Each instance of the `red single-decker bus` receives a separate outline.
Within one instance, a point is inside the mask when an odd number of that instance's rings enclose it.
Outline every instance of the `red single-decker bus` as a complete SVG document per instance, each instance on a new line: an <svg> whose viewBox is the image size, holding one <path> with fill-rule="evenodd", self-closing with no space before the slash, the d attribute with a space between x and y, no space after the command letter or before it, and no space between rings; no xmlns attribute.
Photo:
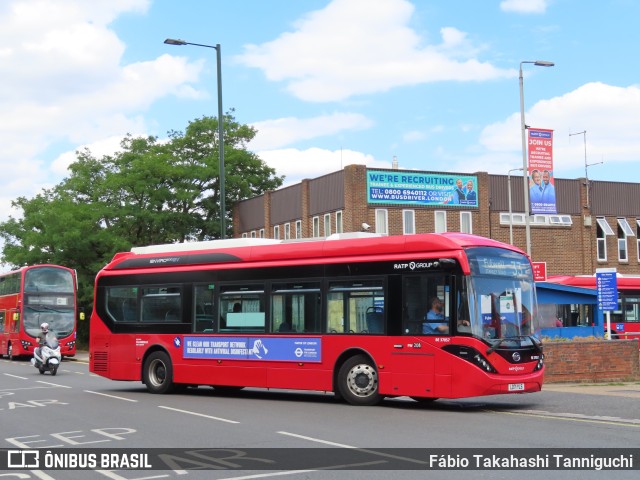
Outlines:
<svg viewBox="0 0 640 480"><path fill-rule="evenodd" d="M544 370L542 348L538 338L536 296L530 259L520 250L492 240L472 235L450 233L389 236L349 234L321 240L290 242L260 239L235 239L209 242L142 247L118 254L95 278L95 303L90 326L90 371L114 380L142 381L151 393L167 393L179 387L207 385L226 390L248 387L329 391L355 405L374 405L386 396L406 396L423 400L541 391Z"/></svg>

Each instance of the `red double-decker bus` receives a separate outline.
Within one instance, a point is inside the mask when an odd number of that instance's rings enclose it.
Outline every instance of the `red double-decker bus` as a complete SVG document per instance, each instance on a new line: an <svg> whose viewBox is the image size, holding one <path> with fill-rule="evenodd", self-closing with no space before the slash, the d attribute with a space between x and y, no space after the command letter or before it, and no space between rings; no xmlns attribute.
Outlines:
<svg viewBox="0 0 640 480"><path fill-rule="evenodd" d="M357 237L295 242L254 239L242 239L143 247L116 256L96 277L95 302L90 329L90 371L114 380L142 381L151 393L167 393L179 387L207 385L227 390L249 387L330 391L355 405L374 405L386 396L409 396L419 400L540 391L544 368L541 342L537 338L537 306L531 263L526 255L515 247L477 236L451 233L385 237L350 234Z"/></svg>
<svg viewBox="0 0 640 480"><path fill-rule="evenodd" d="M49 323L49 330L57 334L62 356L74 356L76 352L77 285L76 274L74 270L59 265L33 265L0 275L0 353L11 359L18 356L31 355L38 342L37 338L42 323Z"/></svg>

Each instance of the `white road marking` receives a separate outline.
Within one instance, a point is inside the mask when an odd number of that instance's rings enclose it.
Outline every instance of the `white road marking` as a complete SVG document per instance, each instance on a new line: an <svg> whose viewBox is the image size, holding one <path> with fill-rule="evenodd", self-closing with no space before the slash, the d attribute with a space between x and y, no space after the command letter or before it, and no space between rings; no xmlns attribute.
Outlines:
<svg viewBox="0 0 640 480"><path fill-rule="evenodd" d="M64 385L57 384L49 382L42 381L38 381L36 382L40 383L57 387L64 388L72 388L72 387Z"/></svg>
<svg viewBox="0 0 640 480"><path fill-rule="evenodd" d="M133 402L137 403L138 401L136 400L118 396L103 393L94 391L84 390L84 392L107 397L126 401Z"/></svg>
<svg viewBox="0 0 640 480"><path fill-rule="evenodd" d="M233 424L239 424L240 422L222 418L199 413L175 408L166 406L157 406L160 408L174 411L178 412L202 417Z"/></svg>
<svg viewBox="0 0 640 480"><path fill-rule="evenodd" d="M10 377L26 380L29 378L25 377L19 376L7 373L5 373L3 374Z"/></svg>
<svg viewBox="0 0 640 480"><path fill-rule="evenodd" d="M358 447L342 444L306 436L283 431L276 432L277 433L314 442L342 448L354 449L363 452L382 457L391 458L408 462L426 465L429 462L426 462L412 458L399 456L394 455Z"/></svg>

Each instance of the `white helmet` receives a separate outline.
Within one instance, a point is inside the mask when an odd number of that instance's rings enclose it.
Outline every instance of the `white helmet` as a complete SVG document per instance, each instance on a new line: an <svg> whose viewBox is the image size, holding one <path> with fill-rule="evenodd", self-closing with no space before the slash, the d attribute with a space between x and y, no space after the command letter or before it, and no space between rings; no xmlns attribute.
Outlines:
<svg viewBox="0 0 640 480"><path fill-rule="evenodd" d="M47 333L49 328L49 324L45 322L41 324L40 329L41 327L42 332Z"/></svg>

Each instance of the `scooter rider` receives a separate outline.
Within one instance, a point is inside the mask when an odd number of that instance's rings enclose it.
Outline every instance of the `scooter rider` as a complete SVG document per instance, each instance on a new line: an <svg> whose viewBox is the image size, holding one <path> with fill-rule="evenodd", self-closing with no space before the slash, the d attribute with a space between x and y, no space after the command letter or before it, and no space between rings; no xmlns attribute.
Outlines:
<svg viewBox="0 0 640 480"><path fill-rule="evenodd" d="M45 322L43 323L42 323L40 327L41 331L38 335L38 347L34 353L40 356L40 347L41 347L45 344L47 333L48 335L49 329L49 324Z"/></svg>

